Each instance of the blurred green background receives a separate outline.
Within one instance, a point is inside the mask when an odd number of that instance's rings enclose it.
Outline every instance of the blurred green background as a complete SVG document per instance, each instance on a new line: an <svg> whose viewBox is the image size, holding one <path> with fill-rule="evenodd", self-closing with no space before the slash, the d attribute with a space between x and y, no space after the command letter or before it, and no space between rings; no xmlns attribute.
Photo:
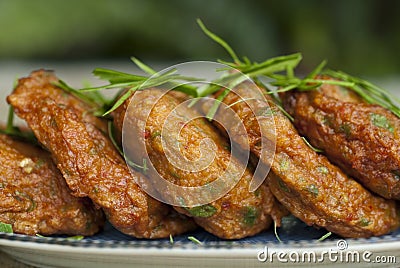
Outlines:
<svg viewBox="0 0 400 268"><path fill-rule="evenodd" d="M135 56L146 62L168 62L175 63L190 60L202 60L229 59L224 51L202 33L196 23L196 18L201 18L208 27L221 36L232 45L239 55L245 55L254 60L260 61L273 56L295 52L302 52L304 57L302 69L307 71L324 59L328 60L330 67L347 71L356 75L377 76L398 75L400 71L400 1L349 0L345 1L303 0L238 1L228 0L186 0L150 0L144 1L112 0L37 0L33 1L17 0L0 0L0 61L30 60L49 61L114 60L129 60L129 56Z"/></svg>

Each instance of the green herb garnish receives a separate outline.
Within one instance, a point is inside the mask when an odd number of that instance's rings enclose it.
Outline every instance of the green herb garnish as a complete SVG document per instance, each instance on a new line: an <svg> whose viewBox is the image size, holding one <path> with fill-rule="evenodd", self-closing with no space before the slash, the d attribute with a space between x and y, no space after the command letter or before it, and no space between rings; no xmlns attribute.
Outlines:
<svg viewBox="0 0 400 268"><path fill-rule="evenodd" d="M178 83L174 81L171 81L170 84L172 85L174 90L180 91L192 96L194 97L198 96L194 93L198 92L196 87L191 85ZM157 72L153 69L136 58L135 57L131 57L131 59L141 70L150 75L155 75ZM185 77L180 77L184 79L182 80L187 80L200 81L200 79Z"/></svg>
<svg viewBox="0 0 400 268"><path fill-rule="evenodd" d="M393 133L394 132L394 128L393 126L385 116L383 115L372 113L370 114L370 118L373 124L378 127L386 129Z"/></svg>
<svg viewBox="0 0 400 268"><path fill-rule="evenodd" d="M369 225L370 225L371 222L367 219L365 218L361 218L359 222L360 226L365 227Z"/></svg>
<svg viewBox="0 0 400 268"><path fill-rule="evenodd" d="M115 135L115 130L114 125L112 121L108 121L108 134L111 141L114 146L120 154L122 156L124 156L124 154L121 148L116 140Z"/></svg>
<svg viewBox="0 0 400 268"><path fill-rule="evenodd" d="M317 240L319 241L323 241L332 235L332 232L329 232L327 233Z"/></svg>
<svg viewBox="0 0 400 268"><path fill-rule="evenodd" d="M135 57L131 57L132 62L134 62L141 70L150 75L153 75L157 73L154 69L153 69L136 58Z"/></svg>
<svg viewBox="0 0 400 268"><path fill-rule="evenodd" d="M185 208L192 216L196 217L200 217L204 218L213 216L217 211L217 207L216 209L214 206L207 204L205 205L199 206L191 208Z"/></svg>
<svg viewBox="0 0 400 268"><path fill-rule="evenodd" d="M241 73L236 72L225 76L220 79L215 80L212 84L205 88L203 88L199 91L198 96L201 97L212 94L221 89L221 85L225 85L225 91L217 99L217 100L208 112L206 116L209 120L213 118L220 104L228 93L229 93L230 89L240 84L246 79L250 78L257 79L258 76L263 75L274 79L281 76L277 73L286 71L288 76L293 76L293 70L301 60L302 56L298 53L272 58L260 63L252 62L246 57L244 57L242 62L232 48L221 38L207 29L203 23L198 18L197 22L205 34L214 41L223 47L233 59L233 63L225 61L219 60L220 63L225 64L237 70L241 71Z"/></svg>
<svg viewBox="0 0 400 268"><path fill-rule="evenodd" d="M153 139L159 136L161 136L161 131L159 130L157 130L151 133L151 138Z"/></svg>
<svg viewBox="0 0 400 268"><path fill-rule="evenodd" d="M6 127L5 129L0 129L0 133L8 135L14 137L20 138L24 140L28 141L33 144L38 144L38 142L36 138L32 132L30 131L21 131L21 129L20 128L15 126L14 123L14 108L11 106L9 106L8 117Z"/></svg>
<svg viewBox="0 0 400 268"><path fill-rule="evenodd" d="M200 27L204 33L208 36L213 40L222 46L229 54L237 65L241 63L238 57L234 51L225 41L215 34L206 28L202 21L199 19L197 19L197 22Z"/></svg>
<svg viewBox="0 0 400 268"><path fill-rule="evenodd" d="M285 183L280 179L278 179L278 184L279 188L286 192L290 192L290 191L287 187Z"/></svg>
<svg viewBox="0 0 400 268"><path fill-rule="evenodd" d="M279 164L280 170L281 172L289 170L290 166L290 164L288 160L286 159L282 159L280 162L280 166Z"/></svg>
<svg viewBox="0 0 400 268"><path fill-rule="evenodd" d="M270 95L295 89L302 91L314 90L325 84L337 85L351 90L355 92L368 103L377 104L389 110L397 116L400 117L399 99L395 97L383 89L367 81L350 75L340 71L324 70L327 62L324 60L312 71L304 78L295 77L294 70L302 59L301 54L297 53L291 55L278 57L268 60L262 63L251 62L246 56L242 62L233 50L228 44L215 34L208 30L200 20L196 20L205 34L224 48L234 61L232 62L219 61L239 70L254 80L258 80L258 76L265 76L271 79L270 85L278 87L278 90L269 90ZM335 80L330 80L315 78L320 74L325 74L337 79ZM287 74L280 74L283 70Z"/></svg>
<svg viewBox="0 0 400 268"><path fill-rule="evenodd" d="M332 116L330 116L327 115L323 117L322 122L323 125L327 125L327 126L332 128L333 127L333 123L334 119Z"/></svg>
<svg viewBox="0 0 400 268"><path fill-rule="evenodd" d="M161 74L156 72L154 75L154 70L145 65L135 58L131 59L141 68L152 75L151 77L135 75L109 69L97 68L93 71L93 74L101 79L109 82L109 84L97 87L85 88L81 89L80 92L94 92L102 90L115 89L126 89L126 92L122 96L118 96L111 108L106 111L103 116L109 114L119 107L123 103L136 91L168 84L169 83L173 83L175 90L181 91L189 95L196 96L197 94L196 88L191 86L176 86L178 81L200 81L196 78L187 77L176 74L177 70L172 69Z"/></svg>
<svg viewBox="0 0 400 268"><path fill-rule="evenodd" d="M79 241L84 239L84 236L80 235L75 236L67 237L66 240L75 241Z"/></svg>
<svg viewBox="0 0 400 268"><path fill-rule="evenodd" d="M284 109L282 105L277 98L274 103L277 108L281 111L283 115L287 117L291 122L294 122L294 118Z"/></svg>
<svg viewBox="0 0 400 268"><path fill-rule="evenodd" d="M199 245L200 245L204 244L199 240L193 236L189 236L188 239L189 240Z"/></svg>
<svg viewBox="0 0 400 268"><path fill-rule="evenodd" d="M347 138L350 137L351 133L351 126L347 124L342 124L341 126L340 124L339 131L343 133L344 133Z"/></svg>
<svg viewBox="0 0 400 268"><path fill-rule="evenodd" d="M316 169L321 173L324 174L328 174L329 172L328 168L324 166L320 166Z"/></svg>
<svg viewBox="0 0 400 268"><path fill-rule="evenodd" d="M36 202L35 201L32 197L24 192L16 191L15 190L14 196L13 196L16 200L21 201L24 199L25 199L29 200L30 204L26 211L27 212L32 212L37 206Z"/></svg>
<svg viewBox="0 0 400 268"><path fill-rule="evenodd" d="M44 159L41 158L37 160L35 164L35 168L38 169L40 168L46 163Z"/></svg>
<svg viewBox="0 0 400 268"><path fill-rule="evenodd" d="M311 193L314 197L318 196L319 192L318 187L313 184L309 185L306 187L307 191Z"/></svg>
<svg viewBox="0 0 400 268"><path fill-rule="evenodd" d="M90 106L94 107L94 109L93 114L97 115L101 115L109 104L109 101L108 101L102 96L100 92L92 92L84 93L69 86L67 83L62 80L58 80L58 81L52 84L56 86L63 90L67 93L74 96L84 102Z"/></svg>
<svg viewBox="0 0 400 268"><path fill-rule="evenodd" d="M0 232L5 233L13 233L13 229L11 224L7 224L7 223L0 222Z"/></svg>
<svg viewBox="0 0 400 268"><path fill-rule="evenodd" d="M311 145L308 140L304 137L301 137L308 147L309 147L314 151L318 153L322 153L324 151L321 149L319 149Z"/></svg>
<svg viewBox="0 0 400 268"><path fill-rule="evenodd" d="M277 230L277 224L275 220L274 222L274 233L277 240L281 243L282 243L282 241L279 236Z"/></svg>
<svg viewBox="0 0 400 268"><path fill-rule="evenodd" d="M174 240L172 235L170 233L169 238L170 244L174 244Z"/></svg>
<svg viewBox="0 0 400 268"><path fill-rule="evenodd" d="M244 225L252 226L254 225L257 219L258 215L258 209L254 207L250 206L249 206L244 209L243 223L246 224Z"/></svg>
<svg viewBox="0 0 400 268"><path fill-rule="evenodd" d="M108 121L108 134L111 141L114 146L119 153L126 161L128 165L136 169L137 170L141 171L146 175L148 169L147 165L147 161L144 157L143 161L143 164L141 165L138 164L129 159L128 158L124 153L122 149L116 140L115 136L115 132L114 125L112 121Z"/></svg>
<svg viewBox="0 0 400 268"><path fill-rule="evenodd" d="M285 92L295 89L302 91L313 90L317 88L323 84L330 84L342 86L352 86L354 83L349 82L333 80L315 79L314 76L321 72L326 65L326 61L323 61L309 74L303 79L299 78L294 75L294 69L297 65L292 68L288 70L287 75L277 75L271 76L276 80L271 82L271 85L278 87L278 89L273 91L271 89L270 94Z"/></svg>
<svg viewBox="0 0 400 268"><path fill-rule="evenodd" d="M33 133L31 132L25 131L21 131L20 128L19 128L14 125L14 117L15 115L13 106L9 106L7 121L6 128L4 129L0 129L0 133L4 134L23 139L29 141L34 144L38 144L37 140ZM13 88L15 89L18 85L18 81L16 78L14 81Z"/></svg>
<svg viewBox="0 0 400 268"><path fill-rule="evenodd" d="M79 241L84 239L84 236L80 235L75 236L67 237L64 239L71 241ZM37 237L44 238L53 238L51 237L44 236L40 234L36 234Z"/></svg>

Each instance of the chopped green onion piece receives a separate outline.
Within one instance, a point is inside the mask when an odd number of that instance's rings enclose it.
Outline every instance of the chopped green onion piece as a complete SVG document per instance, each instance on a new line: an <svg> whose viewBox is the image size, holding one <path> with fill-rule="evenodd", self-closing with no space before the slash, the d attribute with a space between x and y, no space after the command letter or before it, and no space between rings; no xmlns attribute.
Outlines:
<svg viewBox="0 0 400 268"><path fill-rule="evenodd" d="M217 210L218 209L213 206L208 204L204 205L191 208L185 208L192 216L197 217L205 218L213 216L217 211Z"/></svg>
<svg viewBox="0 0 400 268"><path fill-rule="evenodd" d="M278 185L280 189L286 192L290 192L290 191L287 187L285 183L280 179L278 179Z"/></svg>
<svg viewBox="0 0 400 268"><path fill-rule="evenodd" d="M13 229L11 224L7 224L7 223L0 222L0 232L5 233L13 233Z"/></svg>
<svg viewBox="0 0 400 268"><path fill-rule="evenodd" d="M341 126L340 124L339 131L343 133L344 133L347 138L350 137L351 133L351 126L347 124L342 124Z"/></svg>
<svg viewBox="0 0 400 268"><path fill-rule="evenodd" d="M317 195L318 197L319 191L318 187L313 184L312 184L310 185L309 185L306 187L307 191L311 193L312 195L316 197Z"/></svg>
<svg viewBox="0 0 400 268"><path fill-rule="evenodd" d="M365 218L361 218L359 222L360 226L365 227L369 225L370 225L371 222L369 222L371 221Z"/></svg>
<svg viewBox="0 0 400 268"><path fill-rule="evenodd" d="M319 237L318 241L322 241L326 239L332 235L332 232L329 232L327 233L320 238Z"/></svg>
<svg viewBox="0 0 400 268"><path fill-rule="evenodd" d="M252 226L254 225L256 221L258 216L258 212L257 208L250 206L249 206L245 208L243 219L243 222L245 225Z"/></svg>
<svg viewBox="0 0 400 268"><path fill-rule="evenodd" d="M393 126L385 116L383 115L372 113L370 114L370 118L373 124L378 127L386 129L393 133L394 132L394 128Z"/></svg>
<svg viewBox="0 0 400 268"><path fill-rule="evenodd" d="M290 166L289 160L287 159L282 159L279 164L279 168L281 172L284 171L285 171L289 170Z"/></svg>
<svg viewBox="0 0 400 268"><path fill-rule="evenodd" d="M324 174L328 174L329 172L328 168L324 166L320 166L316 169L321 173Z"/></svg>
<svg viewBox="0 0 400 268"><path fill-rule="evenodd" d="M80 235L75 236L67 237L64 239L71 241L79 241L84 239L84 236ZM40 234L36 234L37 237L44 238L50 238L52 237L47 237Z"/></svg>
<svg viewBox="0 0 400 268"><path fill-rule="evenodd" d="M75 241L79 241L84 239L84 236L80 235L75 236L67 237L66 240Z"/></svg>
<svg viewBox="0 0 400 268"><path fill-rule="evenodd" d="M274 222L274 233L277 240L281 243L282 243L282 241L279 236L277 230L277 224L275 220Z"/></svg>
<svg viewBox="0 0 400 268"><path fill-rule="evenodd" d="M198 240L198 239L193 236L189 236L188 239L189 240L199 245L202 245L204 243Z"/></svg>

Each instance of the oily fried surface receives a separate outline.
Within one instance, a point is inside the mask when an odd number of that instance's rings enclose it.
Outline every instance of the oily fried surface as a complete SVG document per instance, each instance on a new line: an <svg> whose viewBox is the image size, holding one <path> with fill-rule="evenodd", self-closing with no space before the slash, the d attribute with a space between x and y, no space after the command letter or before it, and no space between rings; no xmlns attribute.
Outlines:
<svg viewBox="0 0 400 268"><path fill-rule="evenodd" d="M271 140L272 130L276 130L276 151L274 159L271 164L271 171L269 181L269 185L273 194L291 213L309 225L324 227L328 230L345 237L367 237L385 234L399 227L400 218L397 214L395 202L386 200L372 194L358 183L344 174L340 169L329 162L326 157L319 155L307 146L287 117L283 115L273 103L269 95L264 95L270 105L269 109L265 102L253 102L257 115L252 112L247 104L234 93L230 92L223 102L231 106L242 120L249 135L248 139L252 152L258 156L262 156L263 150L259 146L261 140ZM259 97L261 89L251 90L247 84L243 83L237 87L237 91L243 98L248 100ZM216 114L219 120L224 120L224 112ZM260 125L255 119L261 118ZM236 139L239 144L244 141ZM234 124L230 128L235 129ZM260 135L266 133L265 137Z"/></svg>
<svg viewBox="0 0 400 268"><path fill-rule="evenodd" d="M206 185L220 177L224 172L231 157L227 142L210 123L200 117L188 122L188 118L198 114L186 106L174 113L176 127L181 128L177 141L180 145L180 152L187 159L194 161L202 157L200 150L201 142L208 138L217 146L209 153L215 153L215 158L207 167L199 171L193 172L189 170L185 171L182 166L176 167L167 159L166 152L162 144L162 139L167 140L171 138L172 132L162 133L163 125L169 115L181 101L170 94L165 95L156 101L162 92L154 89L144 91L136 92L134 96L136 100L134 109L128 109L129 99L117 110L114 116L116 128L122 130L123 123L139 132L141 125L144 129L144 133L136 133L139 140L145 144L150 160L159 173L164 179L177 185L190 187ZM236 239L254 235L269 227L271 223L271 214L276 203L268 187L265 183L255 192L249 192L249 184L253 174L246 168L235 187L221 198L206 205L214 209L212 215L200 215L192 209L186 209L182 207L176 207L176 210L194 218L197 223L209 232L219 237L227 239ZM129 148L136 153L138 161L142 158L140 149L134 146L140 142L133 142ZM244 167L237 160L232 158L233 164L236 168Z"/></svg>
<svg viewBox="0 0 400 268"><path fill-rule="evenodd" d="M50 155L45 151L33 145L16 140L4 134L0 134L0 183L0 222L11 224L14 232L31 235L39 234L46 235L58 234L75 235L92 235L100 230L104 222L104 217L102 211L95 208L90 199L74 197L65 182L61 174L52 161Z"/></svg>
<svg viewBox="0 0 400 268"><path fill-rule="evenodd" d="M333 85L323 85L319 89L306 92L293 91L282 95L285 107L295 119L294 123L301 134L306 136L314 146L323 150L331 161L341 167L344 171L358 180L366 187L372 191L388 199L400 199L400 120L389 111L379 106L362 102L359 97L349 90ZM321 77L326 80L330 77Z"/></svg>
<svg viewBox="0 0 400 268"><path fill-rule="evenodd" d="M79 196L88 196L95 204L103 209L110 222L119 230L127 234L140 238L155 238L166 237L184 232L194 228L193 222L179 215L169 207L153 199L140 189L134 180L142 178L140 173L131 173L105 133L104 122L91 114L92 108L54 85L58 80L52 72L41 70L32 73L28 78L20 79L18 85L12 94L8 97L8 101L15 109L16 114L25 120L33 131L38 140L48 149L74 195Z"/></svg>

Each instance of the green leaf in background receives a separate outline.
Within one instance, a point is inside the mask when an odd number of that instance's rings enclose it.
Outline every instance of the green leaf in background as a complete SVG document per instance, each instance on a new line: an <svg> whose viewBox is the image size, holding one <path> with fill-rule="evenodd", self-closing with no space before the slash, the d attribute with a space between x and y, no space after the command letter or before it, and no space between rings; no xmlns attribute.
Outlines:
<svg viewBox="0 0 400 268"><path fill-rule="evenodd" d="M260 0L248 1L214 0L192 1L172 0L168 1L150 0L145 1L135 0L109 0L61 1L44 0L36 1L15 0L11 1L0 1L0 25L2 25L2 34L0 42L0 59L41 60L46 59L64 61L68 60L107 59L120 59L132 55L138 55L147 61L166 62L179 62L198 58L207 59L220 58L224 55L220 49L197 34L195 19L199 17L212 29L217 31L218 35L226 37L234 44L238 52L243 52L252 59L260 59L274 55L286 54L300 50L306 58L303 65L304 70L308 70L323 58L328 59L334 68L346 68L350 73L362 74L368 77L379 77L398 74L400 70L400 53L396 53L400 45L400 18L398 14L400 7L400 1L330 1L310 0L264 1Z"/></svg>

